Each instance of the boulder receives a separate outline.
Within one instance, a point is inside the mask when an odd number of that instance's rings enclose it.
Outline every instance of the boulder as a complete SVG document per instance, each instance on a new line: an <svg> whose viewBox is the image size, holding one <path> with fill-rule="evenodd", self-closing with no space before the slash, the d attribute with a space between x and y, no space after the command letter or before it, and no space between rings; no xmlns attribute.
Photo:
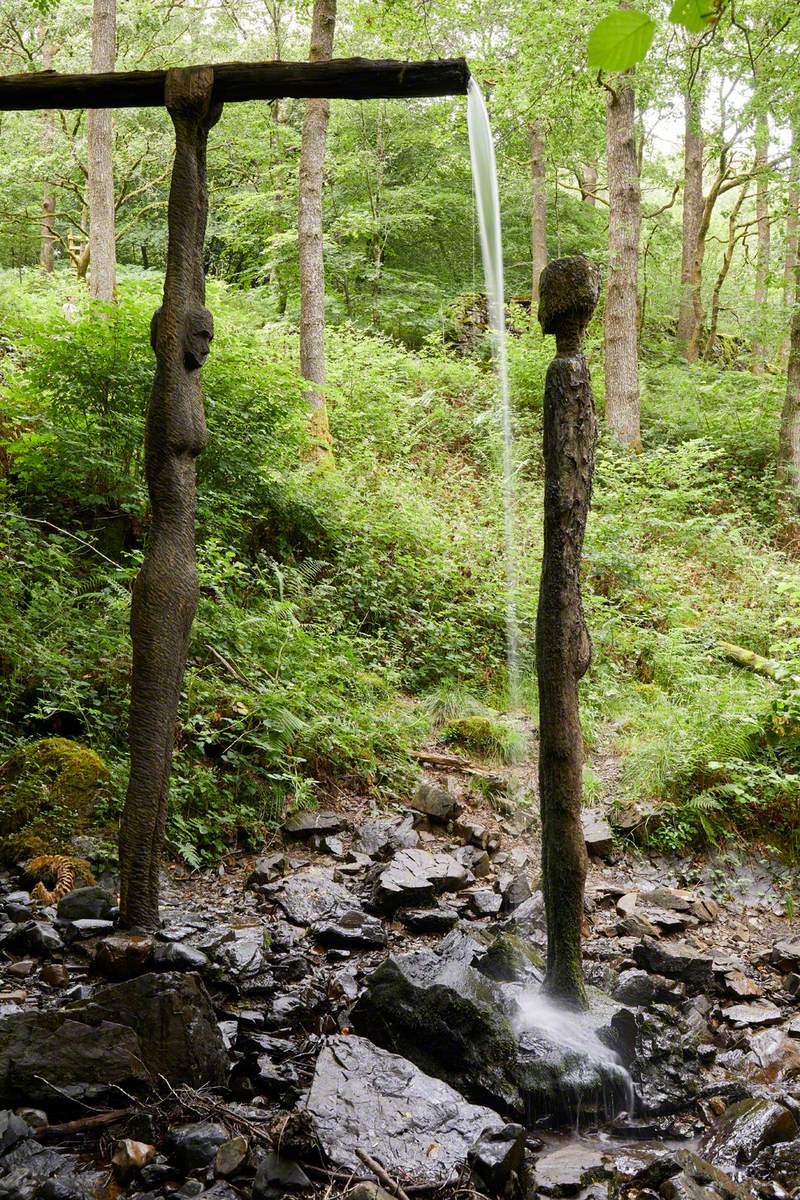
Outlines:
<svg viewBox="0 0 800 1200"><path fill-rule="evenodd" d="M410 932L418 934L437 933L441 934L451 929L458 922L459 914L455 909L444 906L435 906L431 908L405 910L398 914L401 922Z"/></svg>
<svg viewBox="0 0 800 1200"><path fill-rule="evenodd" d="M322 920L314 923L311 928L312 935L319 944L327 948L360 949L374 949L384 947L387 943L387 936L385 928L380 920L359 910L351 910L341 914L337 919Z"/></svg>
<svg viewBox="0 0 800 1200"><path fill-rule="evenodd" d="M444 824L458 815L459 807L457 800L446 790L434 784L422 780L418 785L414 798L409 803L409 807L418 812L424 814L433 820Z"/></svg>
<svg viewBox="0 0 800 1200"><path fill-rule="evenodd" d="M93 961L94 970L109 979L118 981L130 979L150 970L153 956L154 942L150 935L122 933L106 937L97 945Z"/></svg>
<svg viewBox="0 0 800 1200"><path fill-rule="evenodd" d="M117 910L116 898L103 887L95 885L75 889L59 900L57 907L58 919L64 921L75 921L87 919L107 921L113 919Z"/></svg>
<svg viewBox="0 0 800 1200"><path fill-rule="evenodd" d="M399 851L391 861L379 874L375 884L374 898L376 906L385 911L394 911L397 907L412 906L425 906L433 903L434 896L444 891L459 891L472 881L472 877L465 867L453 857L443 852L432 852L416 849Z"/></svg>
<svg viewBox="0 0 800 1200"><path fill-rule="evenodd" d="M307 840L316 835L335 834L346 827L347 822L340 814L329 811L298 810L290 815L283 823L282 830L284 837L289 840Z"/></svg>
<svg viewBox="0 0 800 1200"><path fill-rule="evenodd" d="M766 1027L780 1023L783 1017L780 1009L767 999L748 1004L738 1004L723 1010L723 1017L736 1028L755 1027Z"/></svg>
<svg viewBox="0 0 800 1200"><path fill-rule="evenodd" d="M638 965L647 971L681 981L698 990L707 988L712 980L712 956L696 949L685 942L660 940L645 937L634 949L633 956Z"/></svg>
<svg viewBox="0 0 800 1200"><path fill-rule="evenodd" d="M331 1037L319 1057L306 1103L324 1152L333 1163L347 1170L362 1171L363 1167L355 1151L361 1149L380 1161L390 1175L410 1176L417 1182L440 1185L451 1180L466 1162L470 1149L488 1131L502 1129L503 1121L490 1109L471 1104L440 1079L426 1075L407 1059L378 1048L361 1036Z"/></svg>
<svg viewBox="0 0 800 1200"><path fill-rule="evenodd" d="M290 922L300 926L310 926L319 921L336 921L346 914L363 909L360 900L344 886L333 881L329 872L322 867L310 867L294 873L270 889L270 894L281 908Z"/></svg>
<svg viewBox="0 0 800 1200"><path fill-rule="evenodd" d="M574 1143L550 1152L537 1159L535 1176L537 1191L543 1197L560 1197L577 1196L586 1185L607 1175L605 1163L609 1156L608 1151L602 1148Z"/></svg>
<svg viewBox="0 0 800 1200"><path fill-rule="evenodd" d="M274 852L257 860L253 869L247 878L244 885L245 890L254 890L277 880L286 873L287 863L286 855L282 852Z"/></svg>
<svg viewBox="0 0 800 1200"><path fill-rule="evenodd" d="M680 1112L689 1107L700 1092L703 1076L699 1047L703 1039L691 1029L687 1016L672 1006L655 1004L647 1009L622 1009L612 1016L611 1025L615 1040L624 1062L629 1064L635 1087L638 1112L655 1115Z"/></svg>
<svg viewBox="0 0 800 1200"><path fill-rule="evenodd" d="M636 969L628 969L620 973L613 996L620 1003L637 1007L646 1007L654 1003L661 1004L677 1003L682 997L676 991L676 983L660 976Z"/></svg>
<svg viewBox="0 0 800 1200"><path fill-rule="evenodd" d="M591 856L605 859L610 856L614 848L614 840L612 830L606 819L597 811L590 809L584 809L581 814L581 819L587 852Z"/></svg>
<svg viewBox="0 0 800 1200"><path fill-rule="evenodd" d="M793 940L785 939L777 942L773 945L770 955L770 962L784 973L800 970L800 940Z"/></svg>
<svg viewBox="0 0 800 1200"><path fill-rule="evenodd" d="M20 1103L52 1104L53 1085L71 1097L85 1101L106 1095L114 1084L141 1092L162 1074L171 1084L220 1085L228 1078L228 1060L209 998L200 979L194 975L150 974L99 989L91 999L48 1011L20 1012L0 1018L0 1093Z"/></svg>
<svg viewBox="0 0 800 1200"><path fill-rule="evenodd" d="M4 948L13 952L32 954L38 956L45 957L62 949L63 945L61 938L52 925L40 920L29 920L14 925L4 941Z"/></svg>
<svg viewBox="0 0 800 1200"><path fill-rule="evenodd" d="M419 844L419 836L414 827L412 814L397 817L368 819L361 824L353 840L353 847L356 851L374 858L384 860L399 850L416 848Z"/></svg>
<svg viewBox="0 0 800 1200"><path fill-rule="evenodd" d="M483 1134L468 1153L468 1163L493 1196L503 1194L514 1176L520 1178L524 1164L526 1131L523 1125L509 1124L500 1129L492 1129Z"/></svg>
<svg viewBox="0 0 800 1200"><path fill-rule="evenodd" d="M216 1122L202 1121L174 1127L170 1134L170 1157L182 1173L186 1174L199 1168L207 1167L215 1159L218 1151L230 1138L224 1126Z"/></svg>
<svg viewBox="0 0 800 1200"><path fill-rule="evenodd" d="M795 1117L785 1106L769 1099L745 1099L729 1106L703 1139L701 1147L702 1153L713 1162L725 1169L733 1170L753 1161L762 1150L776 1143L791 1141L797 1135L798 1127Z"/></svg>

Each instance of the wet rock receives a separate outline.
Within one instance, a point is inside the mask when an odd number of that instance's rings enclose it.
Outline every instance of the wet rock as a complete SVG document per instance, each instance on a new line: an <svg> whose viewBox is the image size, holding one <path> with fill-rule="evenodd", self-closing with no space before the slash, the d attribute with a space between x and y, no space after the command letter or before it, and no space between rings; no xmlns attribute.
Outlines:
<svg viewBox="0 0 800 1200"><path fill-rule="evenodd" d="M614 842L612 830L606 819L597 811L590 809L584 809L581 814L581 819L587 852L590 856L605 859L610 856L614 848Z"/></svg>
<svg viewBox="0 0 800 1200"><path fill-rule="evenodd" d="M533 894L529 880L526 874L520 872L501 885L502 901L502 911L509 913L519 908L523 903L531 898Z"/></svg>
<svg viewBox="0 0 800 1200"><path fill-rule="evenodd" d="M253 869L247 878L244 885L245 890L253 890L274 882L285 874L287 867L287 858L283 852L274 852L257 860Z"/></svg>
<svg viewBox="0 0 800 1200"><path fill-rule="evenodd" d="M216 1122L202 1121L172 1128L170 1136L170 1156L180 1171L186 1174L196 1169L208 1166L215 1159L218 1149L230 1139L224 1126Z"/></svg>
<svg viewBox="0 0 800 1200"><path fill-rule="evenodd" d="M62 921L95 920L112 921L117 912L116 898L104 888L99 886L88 886L76 889L59 900L57 907L58 919Z"/></svg>
<svg viewBox="0 0 800 1200"><path fill-rule="evenodd" d="M532 895L515 909L510 916L510 923L530 933L543 933L546 927L544 901L542 891L534 891Z"/></svg>
<svg viewBox="0 0 800 1200"><path fill-rule="evenodd" d="M444 1082L424 1074L408 1060L382 1050L360 1037L332 1037L319 1056L306 1105L328 1158L345 1169L363 1169L355 1151L360 1148L379 1160L390 1174L404 1173L423 1183L443 1183L449 1180L465 1162L470 1148L488 1130L499 1130L504 1123L492 1110L470 1104Z"/></svg>
<svg viewBox="0 0 800 1200"><path fill-rule="evenodd" d="M781 1011L771 1001L763 1000L755 1003L735 1005L723 1010L723 1017L736 1028L755 1027L764 1027L778 1024L783 1019Z"/></svg>
<svg viewBox="0 0 800 1200"><path fill-rule="evenodd" d="M241 1134L223 1143L218 1149L215 1158L214 1169L216 1177L227 1178L234 1175L243 1168L247 1161L249 1153L249 1143L247 1138Z"/></svg>
<svg viewBox="0 0 800 1200"><path fill-rule="evenodd" d="M458 802L449 792L435 784L420 781L413 799L409 803L409 807L420 813L424 814L433 820L444 823L452 819L458 814L459 808Z"/></svg>
<svg viewBox="0 0 800 1200"><path fill-rule="evenodd" d="M492 1194L501 1194L514 1176L520 1177L524 1162L526 1130L522 1125L510 1124L500 1129L490 1131L482 1135L468 1153L468 1163Z"/></svg>
<svg viewBox="0 0 800 1200"><path fill-rule="evenodd" d="M46 963L42 968L40 975L41 981L47 986L56 989L67 987L70 981L69 971L65 965L61 963Z"/></svg>
<svg viewBox="0 0 800 1200"><path fill-rule="evenodd" d="M764 1150L753 1160L751 1170L755 1178L767 1180L784 1188L795 1189L800 1188L800 1138L789 1142L779 1143Z"/></svg>
<svg viewBox="0 0 800 1200"><path fill-rule="evenodd" d="M156 1146L126 1138L117 1142L111 1161L112 1169L117 1180L124 1185L128 1183L138 1171L151 1163L156 1156Z"/></svg>
<svg viewBox="0 0 800 1200"><path fill-rule="evenodd" d="M401 922L410 932L422 934L431 933L444 933L451 929L458 922L459 914L455 909L443 906L438 906L427 909L414 909L402 911L398 915Z"/></svg>
<svg viewBox="0 0 800 1200"><path fill-rule="evenodd" d="M209 959L202 951L192 946L177 942L155 943L152 962L153 969L160 971L190 971L202 973L209 966Z"/></svg>
<svg viewBox="0 0 800 1200"><path fill-rule="evenodd" d="M780 971L785 973L800 970L800 940L793 940L785 939L775 943L770 954L770 961Z"/></svg>
<svg viewBox="0 0 800 1200"><path fill-rule="evenodd" d="M313 1189L313 1184L297 1162L269 1151L259 1164L253 1184L252 1200L273 1200L287 1192L308 1191Z"/></svg>
<svg viewBox="0 0 800 1200"><path fill-rule="evenodd" d="M260 925L233 930L233 938L222 943L215 951L214 957L220 979L229 986L241 990L250 990L247 985L259 981L266 968L264 942L264 928ZM263 981L267 987L272 982L268 975Z"/></svg>
<svg viewBox="0 0 800 1200"><path fill-rule="evenodd" d="M377 859L385 859L400 850L417 848L419 844L419 836L414 827L412 814L388 818L375 818L364 821L360 826L354 838L353 847L356 851Z"/></svg>
<svg viewBox="0 0 800 1200"><path fill-rule="evenodd" d="M391 861L381 872L376 880L374 898L376 905L386 912L401 907L425 906L433 903L434 896L444 891L457 891L467 886L471 879L470 873L453 857L445 853L412 849L398 852Z"/></svg>
<svg viewBox="0 0 800 1200"><path fill-rule="evenodd" d="M646 1007L652 1004L665 1004L676 1003L681 997L675 993L676 984L662 976L635 969L629 969L620 973L613 997L621 1003L638 1007Z"/></svg>
<svg viewBox="0 0 800 1200"><path fill-rule="evenodd" d="M666 1114L685 1111L700 1091L703 1075L698 1049L698 1037L689 1030L687 1018L673 1007L655 1005L648 1009L638 1009L634 1012L624 1008L612 1017L611 1024L623 1061L629 1064L636 1090L638 1110L645 1114Z"/></svg>
<svg viewBox="0 0 800 1200"><path fill-rule="evenodd" d="M319 944L326 947L336 947L348 949L358 948L369 949L381 948L387 944L387 936L385 928L380 920L365 913L361 910L351 910L342 914L335 920L326 920L315 922L311 928L312 935Z"/></svg>
<svg viewBox="0 0 800 1200"><path fill-rule="evenodd" d="M315 835L336 834L346 827L347 823L340 814L330 811L319 811L299 810L289 816L282 826L282 833L287 840L306 840Z"/></svg>
<svg viewBox="0 0 800 1200"><path fill-rule="evenodd" d="M103 939L97 946L93 961L93 969L108 979L120 981L130 979L149 970L153 955L154 939L148 935L126 934L117 934Z"/></svg>
<svg viewBox="0 0 800 1200"><path fill-rule="evenodd" d="M62 949L63 945L61 937L51 925L39 920L30 920L18 924L13 928L4 941L4 948L13 952L32 954L38 956L46 957Z"/></svg>
<svg viewBox="0 0 800 1200"><path fill-rule="evenodd" d="M3 1155L20 1141L31 1136L33 1131L29 1124L11 1110L0 1110L0 1155Z"/></svg>
<svg viewBox="0 0 800 1200"><path fill-rule="evenodd" d="M606 1176L605 1162L608 1152L599 1148L574 1143L545 1154L536 1161L535 1180L538 1191L543 1197L566 1197L577 1196L583 1187Z"/></svg>
<svg viewBox="0 0 800 1200"><path fill-rule="evenodd" d="M295 873L284 880L270 893L291 923L307 927L324 920L336 921L346 913L362 910L361 902L351 891L334 881L324 868L310 867Z"/></svg>
<svg viewBox="0 0 800 1200"><path fill-rule="evenodd" d="M695 949L686 942L668 941L659 941L645 937L634 949L633 957L638 965L647 971L681 981L694 988L701 989L708 987L712 979L712 956Z"/></svg>
<svg viewBox="0 0 800 1200"><path fill-rule="evenodd" d="M544 961L542 955L525 939L511 932L502 932L495 937L488 944L484 952L472 958L472 963L482 975L497 982L532 983L541 983L544 977Z"/></svg>
<svg viewBox="0 0 800 1200"><path fill-rule="evenodd" d="M746 1099L728 1107L703 1140L701 1148L703 1154L713 1162L726 1169L732 1169L751 1162L765 1147L781 1142L791 1141L798 1132L797 1121L790 1111L783 1105L768 1099Z"/></svg>
<svg viewBox="0 0 800 1200"><path fill-rule="evenodd" d="M228 1062L208 995L196 975L150 975L101 988L90 1001L67 1005L56 1010L22 1012L0 1018L0 1093L23 1103L52 1103L52 1084L72 1097L86 1101L106 1094L114 1084L142 1091L161 1074L172 1084L223 1084L227 1078ZM47 1082L41 1079L45 1063Z"/></svg>

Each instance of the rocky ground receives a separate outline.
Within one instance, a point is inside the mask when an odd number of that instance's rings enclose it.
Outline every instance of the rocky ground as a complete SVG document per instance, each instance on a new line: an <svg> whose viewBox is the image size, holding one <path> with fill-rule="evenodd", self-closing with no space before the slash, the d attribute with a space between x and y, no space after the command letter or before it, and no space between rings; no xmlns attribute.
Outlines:
<svg viewBox="0 0 800 1200"><path fill-rule="evenodd" d="M230 860L216 872L191 875L173 867L165 879L162 929L154 938L116 933L113 878L73 892L53 908L37 908L17 875L0 877L0 1133L0 1200L138 1197L142 1200L348 1194L354 1200L466 1195L681 1200L800 1196L800 934L788 918L793 880L785 867L727 857L695 862L656 860L616 844L603 820L587 813L586 836L592 859L586 902L586 965L594 1002L587 1018L554 1010L539 998L544 934L534 810L477 780L429 768L408 810L297 813L258 859Z"/></svg>

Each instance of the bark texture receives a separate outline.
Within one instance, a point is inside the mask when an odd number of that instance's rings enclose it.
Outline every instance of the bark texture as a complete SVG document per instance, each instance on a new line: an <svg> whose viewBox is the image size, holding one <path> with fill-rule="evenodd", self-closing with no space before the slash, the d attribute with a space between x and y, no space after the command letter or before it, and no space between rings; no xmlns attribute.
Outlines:
<svg viewBox="0 0 800 1200"><path fill-rule="evenodd" d="M581 197L581 201L592 207L596 207L597 201L598 169L595 163L583 164L579 174L578 179Z"/></svg>
<svg viewBox="0 0 800 1200"><path fill-rule="evenodd" d="M300 280L300 367L303 378L311 384L305 394L311 410L309 425L314 450L313 457L323 459L331 454L331 440L325 396L325 297L322 216L322 190L329 109L329 100L318 97L307 100L303 124L299 176L299 219L298 224ZM310 56L312 62L331 59L336 17L336 0L315 0L312 21Z"/></svg>
<svg viewBox="0 0 800 1200"><path fill-rule="evenodd" d="M697 86L684 94L684 177L682 231L681 294L677 330L677 341L680 350L685 356L692 341L698 306L694 292L697 283L694 268L703 209L703 140L701 124L701 97Z"/></svg>
<svg viewBox="0 0 800 1200"><path fill-rule="evenodd" d="M43 185L42 204L40 258L40 266L47 274L54 270L55 233L54 228L55 196L51 182L46 179ZM44 116L42 132L42 153L45 160L49 160L53 147L55 115L52 111L47 111ZM51 45L45 42L43 51L42 66L44 71L53 70L53 50Z"/></svg>
<svg viewBox="0 0 800 1200"><path fill-rule="evenodd" d="M107 302L113 300L116 286L115 221L113 161L113 126L112 111L105 109L90 109L88 115L88 170L90 293L94 298ZM93 0L92 37L92 72L111 72L114 68L116 43L116 0Z"/></svg>
<svg viewBox="0 0 800 1200"><path fill-rule="evenodd" d="M756 332L752 345L752 369L755 374L763 374L765 367L765 348L761 330L766 306L768 278L770 263L770 243L771 239L767 169L769 142L768 120L765 113L759 113L756 119L756 144L755 165L757 173L756 180L756 207L757 229L756 274L754 293L754 317Z"/></svg>
<svg viewBox="0 0 800 1200"><path fill-rule="evenodd" d="M532 285L532 312L538 303L539 293L539 279L547 263L546 222L546 191L545 144L540 122L534 121L528 125L532 196L531 213Z"/></svg>
<svg viewBox="0 0 800 1200"><path fill-rule="evenodd" d="M121 918L127 928L155 928L159 919L159 863L164 833L176 719L190 633L197 602L195 535L196 460L207 440L200 375L213 335L213 320L205 305L203 246L207 215L206 150L208 131L220 116L221 106L211 104L213 69L205 67L169 71L164 95L176 132L176 150L168 206L168 249L163 301L150 326L157 365L146 422L145 469L152 510L152 521L142 568L134 584L131 617L133 663L129 734L132 770L120 828Z"/></svg>
<svg viewBox="0 0 800 1200"><path fill-rule="evenodd" d="M738 219L746 194L747 188L743 186L731 212L729 216L728 237L723 254L722 260L713 289L709 329L705 345L705 357L712 359L716 342L721 300L721 292L731 266L736 246L742 238L743 233L738 224Z"/></svg>
<svg viewBox="0 0 800 1200"><path fill-rule="evenodd" d="M633 447L640 446L640 399L638 369L638 254L641 219L640 184L635 135L635 97L632 72L625 72L606 93L607 109L606 114L609 206L609 259L604 322L606 395L606 422L611 431L623 444Z"/></svg>
<svg viewBox="0 0 800 1200"><path fill-rule="evenodd" d="M786 511L786 527L794 547L800 546L800 302L800 267L795 263L794 280L794 309L791 321L786 393L781 416L778 462L778 478L782 493L782 506Z"/></svg>
<svg viewBox="0 0 800 1200"><path fill-rule="evenodd" d="M793 130L793 144L787 200L786 227L785 231L786 243L784 270L784 305L791 321L791 313L797 297L796 269L798 260L798 218L800 214L800 152L798 132ZM781 345L781 365L787 365L790 349L790 337L788 334Z"/></svg>
<svg viewBox="0 0 800 1200"><path fill-rule="evenodd" d="M583 747L579 711L578 684L591 662L591 642L583 615L580 585L580 561L591 494L597 426L589 372L580 342L599 295L599 271L587 258L556 259L545 270L541 280L539 317L543 332L556 334L557 354L547 370L544 400L544 544L536 629L536 653L540 714L539 782L542 826L542 876L547 924L547 971L544 988L548 994L578 1008L587 1006L580 951L584 888L588 861L581 821Z"/></svg>

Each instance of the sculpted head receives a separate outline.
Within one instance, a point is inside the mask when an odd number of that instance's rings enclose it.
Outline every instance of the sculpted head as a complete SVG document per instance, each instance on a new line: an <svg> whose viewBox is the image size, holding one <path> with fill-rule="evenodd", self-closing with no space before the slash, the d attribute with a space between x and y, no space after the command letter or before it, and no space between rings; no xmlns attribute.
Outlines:
<svg viewBox="0 0 800 1200"><path fill-rule="evenodd" d="M203 366L209 354L214 335L214 323L212 314L204 306L196 305L186 311L183 322L182 343L184 365L191 370L198 369ZM160 306L155 312L151 321L150 332L150 340L153 350L157 352L158 328L162 309Z"/></svg>
<svg viewBox="0 0 800 1200"><path fill-rule="evenodd" d="M543 333L556 335L558 350L577 350L585 328L591 318L599 296L600 284L600 274L596 265L583 255L552 260L542 271L539 282L539 298L538 317Z"/></svg>

